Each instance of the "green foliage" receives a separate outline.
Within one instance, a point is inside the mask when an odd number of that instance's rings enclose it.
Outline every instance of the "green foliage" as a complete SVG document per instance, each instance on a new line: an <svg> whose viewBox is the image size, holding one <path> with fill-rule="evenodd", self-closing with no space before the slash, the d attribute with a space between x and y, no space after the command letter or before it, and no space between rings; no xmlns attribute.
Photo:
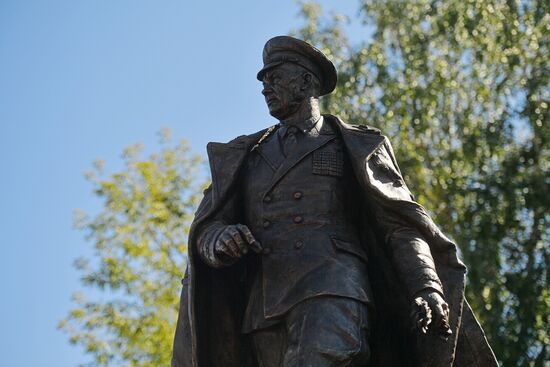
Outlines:
<svg viewBox="0 0 550 367"><path fill-rule="evenodd" d="M433 213L437 222L458 242L469 269L467 296L485 329L498 357L504 366L541 366L550 360L550 294L548 287L550 256L550 189L550 126L549 111L550 97L549 68L550 2L542 0L509 1L443 0L361 0L357 19L364 29L363 41L352 45L344 32L350 18L339 15L324 18L320 7L314 3L303 3L301 14L307 23L295 33L316 45L334 60L339 71L338 89L322 101L324 109L352 123L369 124L379 127L389 136L412 191L420 196L416 198Z"/></svg>
<svg viewBox="0 0 550 367"><path fill-rule="evenodd" d="M58 326L69 335L71 343L81 345L92 358L89 366L168 366L179 302L180 281L185 267L187 233L205 180L198 179L203 171L201 158L190 154L188 146L184 141L174 145L169 144L168 132L163 132L161 152L140 160L140 146L133 146L126 149L123 154L124 168L120 171L105 177L101 162L96 162L94 171L87 174L95 193L102 201L102 210L92 218L80 212L76 216L76 226L85 232L88 240L93 243L94 250L92 259L78 259L74 264L82 275L82 282L90 291L92 301L79 294L74 295L76 306Z"/></svg>

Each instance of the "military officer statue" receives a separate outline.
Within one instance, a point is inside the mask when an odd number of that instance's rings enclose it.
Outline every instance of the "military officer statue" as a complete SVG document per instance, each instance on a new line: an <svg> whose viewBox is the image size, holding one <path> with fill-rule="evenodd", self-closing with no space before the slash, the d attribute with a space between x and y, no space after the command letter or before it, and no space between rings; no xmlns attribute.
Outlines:
<svg viewBox="0 0 550 367"><path fill-rule="evenodd" d="M337 75L334 65L322 52L305 42L291 37L280 36L268 40L263 51L264 66L257 75L270 113L280 123L255 134L240 137L226 144L210 143L208 147L212 181L196 214L189 236L189 267L184 281L172 360L172 367L249 366L269 367L412 366L493 366L497 363L480 328L463 296L465 267L456 256L456 246L442 234L423 208L415 202L403 180L388 140L376 129L365 126L352 126L331 115L321 115L318 98L335 89Z"/></svg>

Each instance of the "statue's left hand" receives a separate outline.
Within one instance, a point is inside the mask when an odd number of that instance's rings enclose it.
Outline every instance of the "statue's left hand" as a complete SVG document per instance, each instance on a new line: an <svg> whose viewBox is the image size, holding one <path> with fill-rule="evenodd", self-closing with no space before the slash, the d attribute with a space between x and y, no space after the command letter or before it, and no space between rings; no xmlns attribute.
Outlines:
<svg viewBox="0 0 550 367"><path fill-rule="evenodd" d="M442 338L446 340L452 333L449 323L449 307L439 292L429 289L425 289L417 294L414 299L414 304L412 314L414 326L424 334L425 334L429 331L436 332Z"/></svg>

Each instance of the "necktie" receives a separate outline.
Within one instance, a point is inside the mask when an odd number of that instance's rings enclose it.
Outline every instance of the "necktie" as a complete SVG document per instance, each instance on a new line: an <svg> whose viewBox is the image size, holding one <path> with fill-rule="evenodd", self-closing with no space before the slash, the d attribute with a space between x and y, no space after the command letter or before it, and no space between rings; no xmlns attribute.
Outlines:
<svg viewBox="0 0 550 367"><path fill-rule="evenodd" d="M283 140L283 151L286 157L290 155L297 145L298 144L297 135L298 130L297 127L293 126L288 126L285 134Z"/></svg>

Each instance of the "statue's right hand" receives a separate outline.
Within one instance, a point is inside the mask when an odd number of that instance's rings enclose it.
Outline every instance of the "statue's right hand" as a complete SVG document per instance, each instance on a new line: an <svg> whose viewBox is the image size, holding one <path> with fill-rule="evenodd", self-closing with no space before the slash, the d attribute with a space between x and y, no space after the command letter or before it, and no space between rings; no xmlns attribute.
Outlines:
<svg viewBox="0 0 550 367"><path fill-rule="evenodd" d="M219 236L215 243L214 250L216 256L225 256L234 259L238 259L247 253L250 248L257 253L263 251L260 243L256 240L247 226L242 224L237 224L235 225L228 225Z"/></svg>

